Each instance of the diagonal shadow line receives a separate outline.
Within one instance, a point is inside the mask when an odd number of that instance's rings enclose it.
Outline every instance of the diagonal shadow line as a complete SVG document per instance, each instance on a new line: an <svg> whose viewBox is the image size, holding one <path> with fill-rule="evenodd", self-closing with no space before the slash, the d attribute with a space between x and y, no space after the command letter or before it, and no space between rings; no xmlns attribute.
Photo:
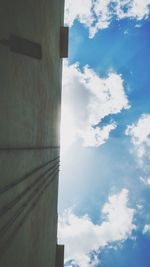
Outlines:
<svg viewBox="0 0 150 267"><path fill-rule="evenodd" d="M44 182L48 182L47 181L51 176L52 175L58 171L58 167L60 166L57 166L57 167L52 173L47 175L45 179L39 184L37 188L33 190L33 191L29 196L25 202L19 207L15 213L6 223L6 224L1 227L0 232L0 239L2 239L5 235L9 229L15 222L20 215L21 215L24 210L29 204L30 200L31 202L32 200L41 189L42 185L46 183Z"/></svg>
<svg viewBox="0 0 150 267"><path fill-rule="evenodd" d="M15 227L13 231L7 239L4 244L0 246L0 258L2 258L2 256L3 256L5 252L8 248L13 240L15 236L19 230L25 222L25 221L28 217L28 216L36 206L44 193L48 187L54 180L56 176L59 172L59 168L56 173L52 176L51 180L47 182L45 186L43 188L38 195L37 194L35 199L26 211L24 215L20 221Z"/></svg>
<svg viewBox="0 0 150 267"><path fill-rule="evenodd" d="M37 183L39 183L42 178L52 170L58 166L59 162L60 161L56 161L55 165L54 165L50 167L36 178L36 179L19 194L11 201L3 206L0 210L0 217L4 216L7 212L15 206L18 202L22 200L22 198L26 196L26 194L31 191L33 187L37 185Z"/></svg>
<svg viewBox="0 0 150 267"><path fill-rule="evenodd" d="M57 156L57 157L43 164L42 164L39 166L33 169L33 170L26 174L22 177L17 179L9 184L8 184L4 186L0 187L0 194L2 194L13 188L15 186L29 178L36 172L45 167L46 166L59 158L61 157L59 156Z"/></svg>

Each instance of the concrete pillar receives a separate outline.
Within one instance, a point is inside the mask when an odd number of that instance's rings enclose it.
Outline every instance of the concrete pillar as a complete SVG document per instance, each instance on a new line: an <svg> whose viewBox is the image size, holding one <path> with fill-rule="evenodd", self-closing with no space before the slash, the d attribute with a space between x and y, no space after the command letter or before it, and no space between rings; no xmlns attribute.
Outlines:
<svg viewBox="0 0 150 267"><path fill-rule="evenodd" d="M8 40L11 34L31 41L40 44L42 49L42 58L38 59L28 56L10 51L9 47L4 45L0 44L0 191L10 185L17 180L22 179L22 181L14 186L10 186L9 190L0 193L0 229L3 233L0 239L0 267L51 267L55 266L56 241L57 229L57 206L58 184L58 171L54 179L41 196L38 202L34 205L35 196L39 191L32 187L38 176L43 176L48 167L54 166L56 162L50 162L47 166L36 169L59 155L59 137L60 115L61 89L61 64L59 47L60 27L63 26L63 16L64 2L60 0L0 0L0 40L4 39ZM24 196L3 215L4 208L8 207L26 188L30 188ZM24 205L24 209L14 221L15 215ZM29 196L35 189L34 199ZM22 178L30 174L26 180ZM29 206L34 206L32 210Z"/></svg>

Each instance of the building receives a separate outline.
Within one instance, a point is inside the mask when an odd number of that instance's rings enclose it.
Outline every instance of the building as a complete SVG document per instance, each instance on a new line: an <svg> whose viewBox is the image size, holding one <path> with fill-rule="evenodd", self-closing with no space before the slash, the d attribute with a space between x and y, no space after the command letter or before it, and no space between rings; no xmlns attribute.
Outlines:
<svg viewBox="0 0 150 267"><path fill-rule="evenodd" d="M63 25L64 1L60 0L0 0L0 267L55 267L57 236L57 206L60 144L59 141L60 117L61 91L61 70L60 45L60 30ZM64 248L59 247L60 253Z"/></svg>

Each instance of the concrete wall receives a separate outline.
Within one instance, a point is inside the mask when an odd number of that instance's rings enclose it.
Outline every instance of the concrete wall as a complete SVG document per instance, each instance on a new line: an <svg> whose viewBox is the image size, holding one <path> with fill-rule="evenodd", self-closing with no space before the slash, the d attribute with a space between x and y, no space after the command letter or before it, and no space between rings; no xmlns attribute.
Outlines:
<svg viewBox="0 0 150 267"><path fill-rule="evenodd" d="M61 101L61 61L59 55L59 42L60 28L63 24L63 8L64 4L62 0L0 0L0 39L9 39L10 34L14 34L18 36L41 44L42 48L42 60L38 60L33 58L11 52L8 47L0 45L0 188L23 176L31 171L38 166L59 155L59 148L39 149L24 149L27 148L53 146L59 146L60 103ZM0 236L0 267L53 267L55 264L55 258L57 223L57 205L58 183L58 173L57 176L44 193L32 211L26 217L24 212L28 209L28 205L14 223L11 222L8 230L5 235ZM22 192L26 187L32 183L37 176L37 172L28 179L27 179L0 195L0 210ZM11 209L4 216L0 216L0 232L6 224L28 197L23 198ZM43 174L43 168L38 173ZM5 148L12 148L6 151Z"/></svg>

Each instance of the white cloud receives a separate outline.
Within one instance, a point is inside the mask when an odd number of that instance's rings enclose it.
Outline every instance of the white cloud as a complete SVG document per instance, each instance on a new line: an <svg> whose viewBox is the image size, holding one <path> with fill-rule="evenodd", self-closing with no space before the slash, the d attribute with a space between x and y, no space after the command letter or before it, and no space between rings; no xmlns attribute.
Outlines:
<svg viewBox="0 0 150 267"><path fill-rule="evenodd" d="M147 19L149 15L149 10L150 0L122 0L118 0L116 1L112 1L117 3L116 10L117 17L120 19L125 18L134 18L138 20Z"/></svg>
<svg viewBox="0 0 150 267"><path fill-rule="evenodd" d="M146 224L144 227L143 232L143 234L150 233L150 224Z"/></svg>
<svg viewBox="0 0 150 267"><path fill-rule="evenodd" d="M117 127L116 123L112 121L108 124L104 126L101 126L102 119L109 115L119 113L123 109L128 109L129 107L128 100L124 90L123 81L122 76L115 73L109 73L107 78L102 78L96 74L96 73L86 65L81 72L77 63L69 66L68 65L67 60L64 64L63 72L62 109L61 134L61 143L62 147L70 145L78 137L82 139L84 146L98 146L106 142L109 137L110 132Z"/></svg>
<svg viewBox="0 0 150 267"><path fill-rule="evenodd" d="M101 128L99 127L94 128L91 126L90 125L87 129L81 130L79 130L79 132L83 140L83 145L87 147L88 146L99 146L105 143L108 138L109 138L109 135L112 129L113 131L117 126L115 122L110 124L109 124Z"/></svg>
<svg viewBox="0 0 150 267"><path fill-rule="evenodd" d="M144 183L145 185L150 186L150 178L146 178L140 177L140 181Z"/></svg>
<svg viewBox="0 0 150 267"><path fill-rule="evenodd" d="M82 23L86 25L89 29L89 35L91 38L94 37L97 32L102 29L108 28L114 16L117 19L121 19L125 18L136 19L134 20L140 21L143 19L147 19L149 15L149 10L150 0L95 0L78 0L74 1L72 0L66 0L65 11L65 22L70 26L72 26L75 20L77 19Z"/></svg>
<svg viewBox="0 0 150 267"><path fill-rule="evenodd" d="M150 114L142 114L138 120L137 123L130 125L128 125L125 133L127 134L125 135L131 136L131 140L134 146L135 152L139 159L139 163L142 165L146 164L146 161L149 161L150 157Z"/></svg>
<svg viewBox="0 0 150 267"><path fill-rule="evenodd" d="M128 207L128 189L123 189L120 193L110 196L107 203L105 203L102 209L103 222L100 224L94 224L88 216L79 217L74 214L72 210L66 210L63 214L59 219L58 230L59 242L64 243L65 245L65 257L66 261L72 259L78 263L80 267L95 266L89 263L90 261L89 253L94 250L98 251L102 249L106 246L115 242L123 242L132 235L132 231L137 228L136 227L133 222L134 214L135 211L131 208Z"/></svg>
<svg viewBox="0 0 150 267"><path fill-rule="evenodd" d="M92 6L92 0L75 0L77 1L70 0L66 0L65 3L65 23L70 26L72 26L75 20L77 19L82 23L88 26L89 26L93 23Z"/></svg>

